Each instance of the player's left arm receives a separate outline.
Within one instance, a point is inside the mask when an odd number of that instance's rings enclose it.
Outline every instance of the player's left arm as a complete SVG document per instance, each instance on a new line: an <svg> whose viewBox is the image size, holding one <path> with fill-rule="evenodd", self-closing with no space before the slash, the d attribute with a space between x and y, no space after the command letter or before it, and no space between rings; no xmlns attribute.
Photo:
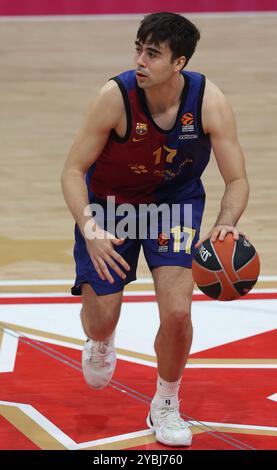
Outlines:
<svg viewBox="0 0 277 470"><path fill-rule="evenodd" d="M209 234L199 240L195 246L198 248L204 240L210 238L213 242L218 238L223 241L227 233L233 233L234 239L238 239L240 233L247 237L245 233L237 230L236 225L247 204L249 195L249 186L245 166L245 161L243 152L238 140L235 117L231 107L227 99L221 91L214 85L208 81L208 86L207 95L203 102L203 112L202 116L204 129L210 136L212 146L219 170L225 182L225 190L221 202L221 209L216 221Z"/></svg>

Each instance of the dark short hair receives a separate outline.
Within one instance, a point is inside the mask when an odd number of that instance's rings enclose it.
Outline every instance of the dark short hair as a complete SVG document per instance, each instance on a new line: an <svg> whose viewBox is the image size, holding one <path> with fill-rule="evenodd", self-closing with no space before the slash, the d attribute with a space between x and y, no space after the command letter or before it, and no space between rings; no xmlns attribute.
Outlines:
<svg viewBox="0 0 277 470"><path fill-rule="evenodd" d="M155 44L157 46L163 42L167 42L172 52L172 61L181 56L186 56L186 63L189 61L195 50L197 43L200 38L200 33L196 26L186 18L178 14L170 12L159 12L145 16L141 23L137 33L137 40L143 44L147 42Z"/></svg>

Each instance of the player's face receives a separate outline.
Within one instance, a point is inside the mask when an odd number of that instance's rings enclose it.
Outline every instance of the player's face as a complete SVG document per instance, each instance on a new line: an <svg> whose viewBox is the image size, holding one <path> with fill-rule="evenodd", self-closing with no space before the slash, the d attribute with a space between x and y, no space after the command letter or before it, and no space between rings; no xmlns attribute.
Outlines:
<svg viewBox="0 0 277 470"><path fill-rule="evenodd" d="M157 46L148 42L142 44L138 41L135 42L136 50L135 61L136 75L138 86L145 89L166 83L172 76L175 73L180 70L180 59L172 61L172 52L166 42L162 43Z"/></svg>

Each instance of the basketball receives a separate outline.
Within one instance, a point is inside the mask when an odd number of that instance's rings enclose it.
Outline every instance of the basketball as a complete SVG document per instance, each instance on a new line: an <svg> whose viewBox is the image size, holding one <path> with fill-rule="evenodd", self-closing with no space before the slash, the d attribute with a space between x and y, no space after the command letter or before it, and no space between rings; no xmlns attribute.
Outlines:
<svg viewBox="0 0 277 470"><path fill-rule="evenodd" d="M235 300L247 294L254 286L258 278L260 271L260 263L258 254L252 244L241 235L239 236L239 240L234 240L232 233L228 233L223 242L217 239L214 243L209 239L204 242L196 252L192 265L192 272L193 278L199 289L205 294L213 299L224 301Z"/></svg>

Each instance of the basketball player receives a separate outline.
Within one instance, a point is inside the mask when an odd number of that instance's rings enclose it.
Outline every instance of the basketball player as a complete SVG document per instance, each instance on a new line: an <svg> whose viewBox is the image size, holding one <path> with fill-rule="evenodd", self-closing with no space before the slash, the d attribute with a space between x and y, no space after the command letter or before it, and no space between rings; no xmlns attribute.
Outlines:
<svg viewBox="0 0 277 470"><path fill-rule="evenodd" d="M190 350L192 339L191 306L193 283L191 265L195 250L207 238L223 240L230 231L237 240L239 235L236 225L247 204L248 187L243 154L237 138L235 119L228 101L219 89L199 73L184 71L200 37L197 27L181 15L170 13L158 13L146 16L138 29L136 40L135 69L123 73L107 82L89 109L84 125L77 135L65 164L62 176L62 184L65 200L76 222L75 234L76 240L74 251L77 275L72 294L82 295L81 321L88 339L84 347L82 359L84 377L90 387L99 390L108 384L115 370L116 358L114 345L115 329L119 318L124 285L136 279L136 268L141 245L153 278L159 310L160 324L154 344L158 367L157 390L150 407L146 423L155 432L157 441L170 446L189 446L193 437L187 424L180 416L178 394L182 375ZM172 226L169 234L160 233L157 239L146 239L117 237L84 211L88 204L98 202L107 211L106 196L114 196L116 207L122 203L132 203L136 209L144 203L187 204L192 206L192 225L188 228L184 216L180 211L180 227ZM204 208L205 194L200 178L209 160L212 146L218 166L225 183L220 212L209 234L199 241L200 225ZM181 250L177 230L186 238L186 248ZM85 236L89 221L93 236Z"/></svg>

